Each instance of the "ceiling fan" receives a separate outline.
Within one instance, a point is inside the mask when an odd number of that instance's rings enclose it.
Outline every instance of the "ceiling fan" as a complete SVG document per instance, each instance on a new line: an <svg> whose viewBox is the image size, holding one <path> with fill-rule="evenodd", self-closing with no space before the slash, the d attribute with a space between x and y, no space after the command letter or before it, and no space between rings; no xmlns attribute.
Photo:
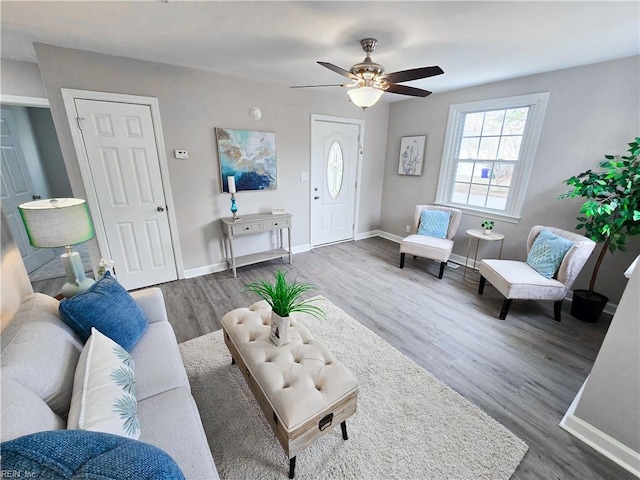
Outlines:
<svg viewBox="0 0 640 480"><path fill-rule="evenodd" d="M317 63L351 80L351 84L339 84L296 86L290 88L300 88L338 86L350 88L347 92L354 104L364 109L376 103L384 92L420 97L426 97L433 92L400 84L397 83L426 78L442 74L445 72L438 66L423 67L394 72L386 73L383 66L371 60L371 55L377 46L377 40L373 38L366 38L359 41L366 55L362 62L354 64L348 71L331 63L319 61Z"/></svg>

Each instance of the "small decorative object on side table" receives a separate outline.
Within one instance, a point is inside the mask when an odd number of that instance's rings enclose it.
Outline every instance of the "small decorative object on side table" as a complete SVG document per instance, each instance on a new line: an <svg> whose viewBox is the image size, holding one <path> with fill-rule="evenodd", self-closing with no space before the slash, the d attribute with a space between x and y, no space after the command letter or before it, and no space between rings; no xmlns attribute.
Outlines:
<svg viewBox="0 0 640 480"><path fill-rule="evenodd" d="M469 260L471 247L472 239L476 238L476 245L473 263L471 269L476 272L477 257L480 241L500 241L500 249L498 255L499 260L501 257L503 242L505 234L495 233L491 230L487 233L487 230L473 229L469 229L465 232L469 235L469 240L465 264L464 267L463 279L468 282L478 284L476 281L467 278ZM482 227L485 226L483 221ZM493 224L493 220L489 222Z"/></svg>
<svg viewBox="0 0 640 480"><path fill-rule="evenodd" d="M484 234L491 234L493 229L496 223L492 220L483 220L481 224L481 225L484 230Z"/></svg>
<svg viewBox="0 0 640 480"><path fill-rule="evenodd" d="M229 192L231 195L231 204L230 211L232 212L233 220L236 221L242 220L236 215L238 208L237 208L235 195L236 191L235 176L227 176L228 188Z"/></svg>
<svg viewBox="0 0 640 480"><path fill-rule="evenodd" d="M101 258L98 269L98 279L103 278L108 271L115 278L115 271L114 267L115 263L114 260Z"/></svg>

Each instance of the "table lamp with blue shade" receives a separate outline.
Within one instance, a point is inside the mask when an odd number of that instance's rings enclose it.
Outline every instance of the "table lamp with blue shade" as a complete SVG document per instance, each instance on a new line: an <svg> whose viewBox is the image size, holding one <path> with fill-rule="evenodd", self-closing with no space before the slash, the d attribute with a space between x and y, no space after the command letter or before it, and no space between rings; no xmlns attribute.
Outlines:
<svg viewBox="0 0 640 480"><path fill-rule="evenodd" d="M65 247L66 252L61 255L67 279L67 283L62 288L61 292L64 297L71 297L88 289L96 281L86 277L79 252L72 252L71 245L82 243L93 238L95 234L90 214L85 200L73 198L54 198L23 203L18 207L26 229L30 243L35 248L46 248Z"/></svg>

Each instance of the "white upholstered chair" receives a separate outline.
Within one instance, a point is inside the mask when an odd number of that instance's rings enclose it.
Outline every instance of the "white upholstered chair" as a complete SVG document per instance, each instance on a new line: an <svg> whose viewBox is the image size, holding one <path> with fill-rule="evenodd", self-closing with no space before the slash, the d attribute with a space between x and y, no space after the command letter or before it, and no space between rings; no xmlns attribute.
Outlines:
<svg viewBox="0 0 640 480"><path fill-rule="evenodd" d="M444 268L450 256L454 242L454 238L458 228L462 214L458 209L434 205L416 205L414 215L413 227L412 231L417 233L409 235L402 240L400 246L400 268L404 268L405 254L409 254L415 257L422 257L431 259L440 262L440 268L438 278L443 278ZM449 213L450 215L446 238L440 238L418 234L420 217L423 210L434 210Z"/></svg>
<svg viewBox="0 0 640 480"><path fill-rule="evenodd" d="M505 319L513 299L534 300L554 300L554 317L556 321L561 321L561 306L564 298L595 247L595 242L581 235L557 228L537 225L530 230L527 242L527 252L529 252L535 240L542 230L547 230L574 243L565 255L555 275L551 278L547 278L523 261L488 259L483 259L479 267L479 272L481 276L478 293L482 294L487 280L505 297L499 317L501 321Z"/></svg>

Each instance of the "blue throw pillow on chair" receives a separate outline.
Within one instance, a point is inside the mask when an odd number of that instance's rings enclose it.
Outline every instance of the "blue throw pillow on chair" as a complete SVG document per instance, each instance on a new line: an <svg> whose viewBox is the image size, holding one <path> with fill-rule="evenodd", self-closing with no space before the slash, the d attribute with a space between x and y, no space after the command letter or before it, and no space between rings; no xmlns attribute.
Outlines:
<svg viewBox="0 0 640 480"><path fill-rule="evenodd" d="M547 230L542 230L534 241L527 257L527 264L537 271L546 278L551 278L555 275L568 251L574 244L574 242L554 234Z"/></svg>
<svg viewBox="0 0 640 480"><path fill-rule="evenodd" d="M3 471L21 472L21 479L26 477L53 480L84 479L119 480L127 479L146 480L183 480L184 476L177 464L166 452L152 445L115 435L103 433L78 430L55 430L35 433L2 443L0 447Z"/></svg>
<svg viewBox="0 0 640 480"><path fill-rule="evenodd" d="M128 351L133 348L147 328L148 322L143 312L128 292L107 272L105 276L99 280L86 291L71 298L62 300L59 306L59 311L63 320L79 335L83 342L87 341L91 335L91 328L94 327Z"/></svg>
<svg viewBox="0 0 640 480"><path fill-rule="evenodd" d="M419 235L424 235L446 239L450 220L450 213L438 210L433 210L423 209L420 216L418 232Z"/></svg>

